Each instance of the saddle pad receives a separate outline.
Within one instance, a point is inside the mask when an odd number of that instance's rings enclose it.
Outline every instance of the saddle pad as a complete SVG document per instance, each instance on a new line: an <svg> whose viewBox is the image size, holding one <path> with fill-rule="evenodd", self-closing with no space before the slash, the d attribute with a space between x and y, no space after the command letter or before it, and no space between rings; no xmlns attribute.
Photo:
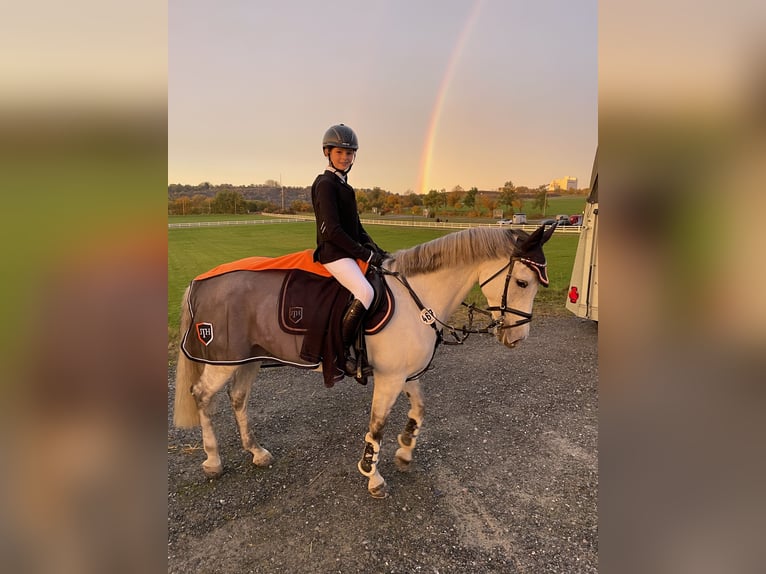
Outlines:
<svg viewBox="0 0 766 574"><path fill-rule="evenodd" d="M292 270L285 278L280 294L279 325L285 333L308 335L328 332L340 327L340 322L336 326L330 320L331 315L341 316L349 300L349 292L333 279L315 275L298 270ZM383 288L380 304L364 319L365 335L373 335L381 331L387 324L393 315L394 307L393 295L387 283L381 279L376 288ZM333 314L333 307L339 307Z"/></svg>
<svg viewBox="0 0 766 574"><path fill-rule="evenodd" d="M336 326L341 324L344 311L350 296L349 292L334 279L317 276L299 269L295 269L288 272L281 286L277 313L279 325L283 332L294 335L304 335L300 353L301 359L310 362L322 362L326 386L332 386L337 365L343 365L345 358L345 351L340 331Z"/></svg>
<svg viewBox="0 0 766 574"><path fill-rule="evenodd" d="M388 323L393 315L395 307L395 300L388 284L384 281L379 281L384 290L381 301L371 314L365 318L364 322L366 335L374 335L381 331Z"/></svg>
<svg viewBox="0 0 766 574"><path fill-rule="evenodd" d="M287 333L294 334L304 334L318 332L323 333L330 328L329 319L333 306L337 304L344 307L348 302L348 292L335 279L312 274L296 268L287 274L282 285L279 300L279 323L282 330ZM345 297L338 297L343 290Z"/></svg>

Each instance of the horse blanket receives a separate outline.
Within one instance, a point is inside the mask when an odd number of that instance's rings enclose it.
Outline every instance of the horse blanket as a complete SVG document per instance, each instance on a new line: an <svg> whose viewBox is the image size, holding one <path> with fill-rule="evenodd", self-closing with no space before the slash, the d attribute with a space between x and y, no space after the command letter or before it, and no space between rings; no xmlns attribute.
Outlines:
<svg viewBox="0 0 766 574"><path fill-rule="evenodd" d="M180 347L190 360L213 364L239 364L257 360L310 368L322 367L325 385L331 386L345 376L343 369L345 354L340 327L344 311L351 297L350 293L331 276L324 266L313 261L311 249L277 258L252 257L221 265L196 277L190 285L189 304L192 320ZM299 361L288 361L269 350L253 334L253 321L269 321L286 333L295 335ZM391 316L393 297L387 289L382 312L378 312L367 332L372 333L379 331ZM260 303L264 297L272 297L274 317L256 316L265 307ZM358 261L363 272L367 270L367 263Z"/></svg>

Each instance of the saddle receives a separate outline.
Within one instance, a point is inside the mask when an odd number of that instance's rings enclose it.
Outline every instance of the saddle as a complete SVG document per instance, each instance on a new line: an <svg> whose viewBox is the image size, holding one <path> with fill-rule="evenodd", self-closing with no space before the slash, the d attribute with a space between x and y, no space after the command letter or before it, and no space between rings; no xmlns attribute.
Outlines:
<svg viewBox="0 0 766 574"><path fill-rule="evenodd" d="M287 273L280 292L278 315L280 329L287 333L304 336L300 357L309 362L322 362L326 385L331 386L328 382L328 374L345 364L345 350L341 335L341 323L345 311L353 299L352 295L332 277L324 277L299 269L293 269ZM373 335L381 331L392 317L394 309L394 298L380 271L370 265L365 275L375 291L375 297L366 315L354 348L357 366L354 376L360 384L366 384L368 376L373 373L366 360L366 348L364 335ZM351 375L343 369L346 375Z"/></svg>

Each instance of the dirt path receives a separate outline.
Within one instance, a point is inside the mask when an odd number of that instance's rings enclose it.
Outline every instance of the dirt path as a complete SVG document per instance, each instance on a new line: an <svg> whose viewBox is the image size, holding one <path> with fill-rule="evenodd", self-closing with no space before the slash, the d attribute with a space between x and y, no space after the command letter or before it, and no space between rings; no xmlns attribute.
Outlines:
<svg viewBox="0 0 766 574"><path fill-rule="evenodd" d="M440 347L432 370L423 377L427 412L410 473L398 473L392 460L397 436L406 421L407 401L402 397L393 410L383 443L381 471L390 485L391 496L384 500L372 500L355 465L362 453L372 389L348 379L328 390L317 373L285 368L263 370L253 390L249 408L258 438L276 457L271 468L255 468L242 450L225 394L220 394L215 422L225 469L223 477L208 481L201 472L202 454L199 431L168 430L168 571L172 573L499 573L597 572L597 429L597 324L573 317L535 318L529 339L516 349L507 350L488 337L471 336L463 347Z"/></svg>

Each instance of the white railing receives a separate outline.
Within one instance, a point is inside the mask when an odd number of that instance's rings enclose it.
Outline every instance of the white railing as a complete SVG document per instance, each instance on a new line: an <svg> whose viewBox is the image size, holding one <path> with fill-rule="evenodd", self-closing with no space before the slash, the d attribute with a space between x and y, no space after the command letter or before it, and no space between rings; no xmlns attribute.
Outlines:
<svg viewBox="0 0 766 574"><path fill-rule="evenodd" d="M285 219L244 220L218 221L188 222L168 223L168 229L190 228L209 227L231 226L244 225L272 224L298 222L305 221L303 219L290 216L292 217ZM310 221L314 221L312 217Z"/></svg>
<svg viewBox="0 0 766 574"><path fill-rule="evenodd" d="M304 216L273 214L271 219L245 220L190 222L168 223L168 229L212 227L288 223L303 222L314 222L314 216ZM361 219L362 225L381 225L390 226L447 229L464 229L472 227L499 227L498 223L478 223L437 221ZM501 226L515 229L519 229L530 232L538 228L537 224L513 224ZM581 226L561 226L556 228L556 233L580 233Z"/></svg>

